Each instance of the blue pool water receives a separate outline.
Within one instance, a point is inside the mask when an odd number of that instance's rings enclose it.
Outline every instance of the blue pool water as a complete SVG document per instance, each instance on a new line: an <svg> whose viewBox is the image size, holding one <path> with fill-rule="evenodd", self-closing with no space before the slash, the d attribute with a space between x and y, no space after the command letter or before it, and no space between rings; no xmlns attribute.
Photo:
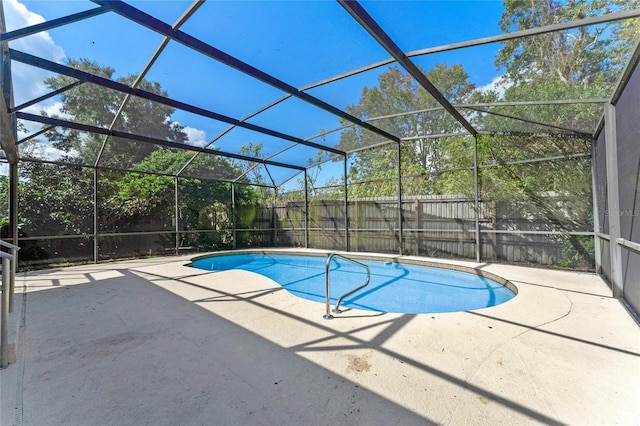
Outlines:
<svg viewBox="0 0 640 426"><path fill-rule="evenodd" d="M474 310L498 305L511 299L516 295L509 288L486 277L464 272L440 268L392 262L363 260L357 260L371 267L371 280L367 287L343 300L340 309L355 308L379 312L400 313L435 313ZM326 257L282 254L244 253L197 258L192 263L193 267L211 271L238 269L257 273L272 279L293 295L321 303L325 303L325 271ZM366 271L361 267L339 258L333 257L330 275L332 307L340 296L363 283L366 278Z"/></svg>

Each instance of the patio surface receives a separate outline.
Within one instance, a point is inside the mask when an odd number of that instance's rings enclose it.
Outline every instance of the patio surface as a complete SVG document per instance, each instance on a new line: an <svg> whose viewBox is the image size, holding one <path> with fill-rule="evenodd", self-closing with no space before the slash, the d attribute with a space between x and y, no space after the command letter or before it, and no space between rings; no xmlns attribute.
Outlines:
<svg viewBox="0 0 640 426"><path fill-rule="evenodd" d="M297 298L267 278L243 271L209 273L186 266L193 255L89 265L19 274L16 280L15 308L10 317L11 342L16 342L16 361L1 371L1 425L426 425L566 424L577 425L640 425L640 327L619 302L611 297L610 288L596 275L496 264L457 263L481 268L508 279L520 289L517 297L501 306L471 312L414 315L377 313L351 310L332 320L323 320L324 305Z"/></svg>

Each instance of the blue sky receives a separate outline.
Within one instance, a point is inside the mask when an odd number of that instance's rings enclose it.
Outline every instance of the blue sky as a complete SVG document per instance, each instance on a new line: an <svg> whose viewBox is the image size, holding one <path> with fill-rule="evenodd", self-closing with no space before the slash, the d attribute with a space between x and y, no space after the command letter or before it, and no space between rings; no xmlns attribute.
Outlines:
<svg viewBox="0 0 640 426"><path fill-rule="evenodd" d="M335 1L209 1L180 29L296 87L301 87L390 57ZM503 8L501 1L363 1L362 5L403 50L409 51L499 34L498 24ZM279 90L256 81L208 58L203 57L176 43L171 42L146 78L160 82L171 97L236 118L241 118L283 95ZM161 36L127 21L113 13L109 13L12 42L11 47L57 62L85 57L114 68L117 76L139 73L162 40ZM251 122L304 138L338 126L337 118L292 98L271 111L256 117ZM31 1L5 0L7 28L11 30L95 7L90 1ZM493 64L498 44L451 52L417 60L425 69L439 62L462 63L472 82L480 87L490 85L500 75ZM381 68L339 83L312 90L312 94L340 108L357 103L362 87L375 85L379 74L387 68ZM43 85L34 83L47 75L38 70L16 64L13 71L17 103L48 92ZM205 143L228 126L179 111L171 118L186 126L192 143ZM172 25L192 1L130 1L134 6ZM261 142L259 135L248 135L238 129L216 144L222 149L236 152L240 142ZM43 109L53 112L61 105L53 98L28 112L37 113ZM289 144L269 141L270 153Z"/></svg>

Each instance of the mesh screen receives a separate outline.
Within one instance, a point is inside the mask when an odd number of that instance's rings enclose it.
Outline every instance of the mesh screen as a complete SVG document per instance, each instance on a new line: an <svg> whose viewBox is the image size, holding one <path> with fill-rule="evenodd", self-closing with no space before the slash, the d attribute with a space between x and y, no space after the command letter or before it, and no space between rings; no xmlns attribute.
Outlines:
<svg viewBox="0 0 640 426"><path fill-rule="evenodd" d="M334 249L346 249L345 234L345 206L343 200L336 200L316 199L309 202L309 246L315 248Z"/></svg>
<svg viewBox="0 0 640 426"><path fill-rule="evenodd" d="M140 257L158 255L166 255L175 253L175 233L168 232L166 233L148 233L141 235L111 235L98 237L98 260L108 260L135 257Z"/></svg>
<svg viewBox="0 0 640 426"><path fill-rule="evenodd" d="M266 247L274 245L274 223L275 217L273 208L274 198L274 190L268 188L245 185L235 185L236 215L236 248L247 247Z"/></svg>
<svg viewBox="0 0 640 426"><path fill-rule="evenodd" d="M92 262L94 257L94 241L92 237L52 238L24 238L22 235L19 244L21 248L18 252L18 261L20 270L37 269L54 266L59 266Z"/></svg>
<svg viewBox="0 0 640 426"><path fill-rule="evenodd" d="M20 145L20 158L26 160L33 159L37 159L45 161L58 161L73 164L77 164L91 166L95 164L102 141L99 135L83 132L58 128L51 128L47 126L48 131L25 142Z"/></svg>
<svg viewBox="0 0 640 426"><path fill-rule="evenodd" d="M604 111L601 104L595 103L591 104L575 103L573 104L531 105L513 105L482 107L465 107L465 110L475 112L472 120L474 125L480 130L487 132L512 132L545 133L578 134L591 135L594 131L599 119Z"/></svg>
<svg viewBox="0 0 640 426"><path fill-rule="evenodd" d="M598 232L609 235L609 214L607 214L608 210L608 188L607 179L606 154L605 132L602 130L595 144L594 157L595 177L595 186L594 190L596 195L598 204L597 208L599 223L599 227Z"/></svg>
<svg viewBox="0 0 640 426"><path fill-rule="evenodd" d="M483 7L458 9L451 26L451 5L435 2L367 2L362 6L465 119L484 135L478 138L479 198L476 210L475 139L448 134L468 133L419 83L390 58L388 52L337 2L278 3L200 2L196 13L181 15L186 6L173 2L136 2L135 6L168 23L182 16L181 31L198 40L170 41L155 53L163 38L161 25L139 26L122 11L47 27L48 32L10 40L11 48L42 56L40 60L12 51L10 84L19 113L39 114L130 136L126 139L52 127L20 118L18 139L31 138L20 144L20 236L34 262L44 259L84 259L95 240L99 259L270 245L318 247L469 258L475 256L475 224L480 222L482 258L583 268L593 261L593 238L567 234L592 232L591 136L636 40L637 19L558 30L547 26L543 34L515 37L491 44L484 37L565 22L582 15L591 18L636 6L614 2L562 2L553 15L532 2L526 12L513 2L484 2ZM609 233L610 213L619 209L622 237L638 243L638 199L640 176L638 118L640 76L636 69L617 108L618 162L620 206L608 206L607 169L603 134L596 142L593 159L599 231ZM54 9L45 2L26 2L23 10L52 19L94 6L61 1ZM343 175L342 157L331 162L328 152L289 140L298 138L349 152L347 177ZM62 70L48 61L104 78L101 85L54 73L43 68ZM624 249L625 284L638 275L636 255ZM336 108L391 134L392 138L351 123L345 115L326 112ZM158 96L126 96L114 82ZM603 242L602 266L605 276L611 272L608 243ZM226 157L180 150L180 146L215 149ZM640 307L637 285L630 283L628 298ZM281 166L259 164L262 160L277 161ZM314 96L331 105L323 105L304 95ZM299 167L308 167L306 183ZM236 154L254 161L231 159Z"/></svg>
<svg viewBox="0 0 640 426"><path fill-rule="evenodd" d="M276 245L286 247L305 247L305 222L306 212L304 191L289 191L278 196L274 206L275 224L275 231Z"/></svg>
<svg viewBox="0 0 640 426"><path fill-rule="evenodd" d="M640 116L640 67L636 67L628 82L625 90L622 94L616 106L618 185L620 205L618 211L620 222L620 236L630 242L640 244L640 142L640 128L638 124ZM640 260L640 254L637 250L622 246L622 273L624 296L636 312L640 312Z"/></svg>
<svg viewBox="0 0 640 426"><path fill-rule="evenodd" d="M93 233L93 173L91 169L77 166L22 161L18 171L20 178L18 190L19 219L19 237L74 235Z"/></svg>
<svg viewBox="0 0 640 426"><path fill-rule="evenodd" d="M98 211L97 224L99 233L123 233L157 231L170 231L175 230L174 216L175 194L175 181L173 177L139 173L99 170L97 191L98 197Z"/></svg>
<svg viewBox="0 0 640 426"><path fill-rule="evenodd" d="M461 195L424 195L403 199L402 207L403 229L403 244L406 252L410 254L434 257L442 256L447 257L454 257L475 258L475 217L474 200Z"/></svg>
<svg viewBox="0 0 640 426"><path fill-rule="evenodd" d="M400 219L397 198L389 197L354 197L349 199L348 209L349 215L349 234L351 250L388 253L398 253L400 249L399 223ZM376 182L359 185L371 185L375 186Z"/></svg>

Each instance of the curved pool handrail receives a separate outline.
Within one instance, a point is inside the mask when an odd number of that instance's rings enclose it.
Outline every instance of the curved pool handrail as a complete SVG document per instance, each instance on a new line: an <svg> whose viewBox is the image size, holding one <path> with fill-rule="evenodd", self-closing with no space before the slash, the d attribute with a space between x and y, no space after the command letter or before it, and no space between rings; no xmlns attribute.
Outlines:
<svg viewBox="0 0 640 426"><path fill-rule="evenodd" d="M342 295L338 300L333 311L336 313L341 313L339 307L343 299L368 286L370 279L370 270L369 266L365 264L336 253L330 253L327 258L325 268L326 286L325 290L326 296L326 302L325 304L326 312L323 316L324 319L331 319L334 317L331 315L330 304L330 264L334 257L338 257L365 268L367 273L367 277L364 284Z"/></svg>

